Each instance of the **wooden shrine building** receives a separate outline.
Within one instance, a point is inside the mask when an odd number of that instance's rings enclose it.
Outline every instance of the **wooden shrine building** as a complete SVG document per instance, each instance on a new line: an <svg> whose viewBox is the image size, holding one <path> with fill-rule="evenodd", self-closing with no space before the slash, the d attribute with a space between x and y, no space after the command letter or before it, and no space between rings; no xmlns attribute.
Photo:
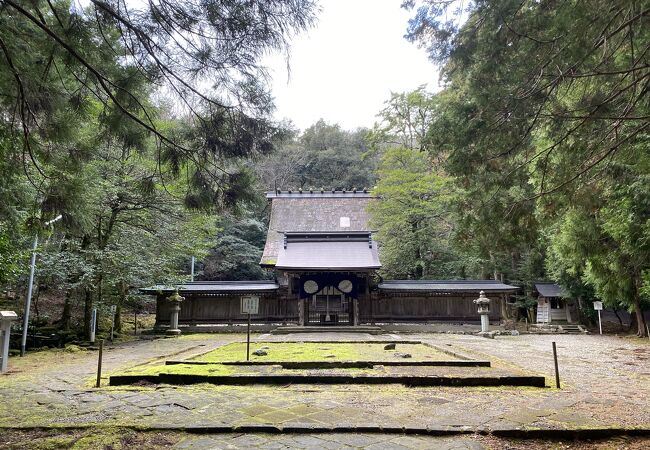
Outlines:
<svg viewBox="0 0 650 450"><path fill-rule="evenodd" d="M575 318L577 318L577 311L575 303L567 293L557 284L550 282L539 282L535 284L535 290L538 299L537 308L536 321L538 324L565 323L573 323Z"/></svg>
<svg viewBox="0 0 650 450"><path fill-rule="evenodd" d="M381 267L380 259L381 251L370 228L367 207L371 201L380 201L366 191L278 191L266 193L271 209L267 238L260 264L272 273L273 281L233 281L188 283L177 287L179 294L186 299L181 305L180 324L193 325L244 322L248 318L240 313L240 298L245 295L260 296L260 312L252 319L259 323L292 323L300 325L353 325L381 322L418 322L435 321L478 322L479 318L474 301L482 290L491 299L490 320L497 322L502 318L508 297L518 288L490 280L456 280L450 281L428 280L382 280L376 273ZM170 305L166 298L177 288L156 286L142 291L157 296L157 325L163 327L169 323Z"/></svg>

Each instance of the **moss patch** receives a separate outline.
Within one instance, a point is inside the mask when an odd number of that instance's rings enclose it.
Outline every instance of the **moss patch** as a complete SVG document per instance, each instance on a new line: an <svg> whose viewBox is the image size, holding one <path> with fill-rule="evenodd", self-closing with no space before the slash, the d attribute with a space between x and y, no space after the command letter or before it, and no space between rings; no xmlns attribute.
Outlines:
<svg viewBox="0 0 650 450"><path fill-rule="evenodd" d="M452 356L421 344L397 344L395 350L384 350L385 343L345 343L289 342L251 342L251 361L392 361L396 360L415 361L454 360ZM246 359L246 343L238 342L225 345L217 349L191 359L198 361L215 362L223 362L242 361ZM252 354L256 349L263 349L268 353L264 356L257 356ZM410 353L411 358L399 358L400 353Z"/></svg>
<svg viewBox="0 0 650 450"><path fill-rule="evenodd" d="M118 428L104 427L100 428L93 428L73 430L58 429L32 430L2 429L2 447L8 449L15 449L56 450L60 449L87 450L103 449L122 450L137 448L158 449L168 448L187 437L186 433L171 432L137 431Z"/></svg>
<svg viewBox="0 0 650 450"><path fill-rule="evenodd" d="M171 374L206 375L232 375L236 373L246 373L247 371L245 367L230 366L218 364L204 365L179 364L177 365L161 365L141 366L118 373L113 375L148 375Z"/></svg>

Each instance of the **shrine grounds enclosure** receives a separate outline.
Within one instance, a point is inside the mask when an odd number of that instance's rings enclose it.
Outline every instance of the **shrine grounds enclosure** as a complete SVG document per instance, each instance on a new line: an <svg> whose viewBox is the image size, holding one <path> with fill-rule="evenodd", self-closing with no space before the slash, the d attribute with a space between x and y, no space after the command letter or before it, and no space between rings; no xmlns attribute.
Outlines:
<svg viewBox="0 0 650 450"><path fill-rule="evenodd" d="M501 335L492 340L469 334L425 333L308 333L254 334L250 351L263 350L245 362L245 334L199 334L152 338L105 346L102 385L94 388L98 351L51 350L30 352L23 358L12 358L9 372L0 377L0 448L472 448L565 448L566 444L582 448L647 448L650 444L650 341L632 338L584 335ZM552 342L558 347L561 389L555 389Z"/></svg>

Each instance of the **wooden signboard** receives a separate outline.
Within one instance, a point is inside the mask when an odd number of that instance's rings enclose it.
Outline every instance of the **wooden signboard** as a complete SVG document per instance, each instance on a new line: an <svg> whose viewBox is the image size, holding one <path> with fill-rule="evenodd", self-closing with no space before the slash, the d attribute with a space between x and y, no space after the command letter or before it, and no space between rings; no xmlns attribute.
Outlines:
<svg viewBox="0 0 650 450"><path fill-rule="evenodd" d="M251 315L254 314L258 314L259 306L259 296L246 296L241 298L241 314L248 314L247 338L246 359L249 362L250 350L250 337Z"/></svg>
<svg viewBox="0 0 650 450"><path fill-rule="evenodd" d="M259 296L245 296L247 297L242 297L241 302L241 314L258 314L259 306Z"/></svg>

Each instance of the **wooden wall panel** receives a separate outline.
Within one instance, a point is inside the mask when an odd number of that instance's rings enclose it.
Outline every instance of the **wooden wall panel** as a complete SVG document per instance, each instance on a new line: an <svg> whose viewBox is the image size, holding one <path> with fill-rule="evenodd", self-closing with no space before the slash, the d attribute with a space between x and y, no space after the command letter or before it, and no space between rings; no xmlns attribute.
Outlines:
<svg viewBox="0 0 650 450"><path fill-rule="evenodd" d="M478 296L474 295L463 296L402 294L396 295L381 293L373 293L370 298L360 302L360 320L366 324L375 321L383 322L404 321L480 321L476 306L472 301ZM495 296L491 298L490 312L489 316L491 321L497 321L501 319L501 298Z"/></svg>
<svg viewBox="0 0 650 450"><path fill-rule="evenodd" d="M195 297L188 297L181 305L179 320L180 324L223 323L247 322L248 316L240 313L240 295L227 295L229 296ZM260 296L259 314L251 316L252 323L292 321L297 320L298 315L297 302L271 294L264 294ZM157 325L168 324L170 320L170 303L163 298L159 298L157 302Z"/></svg>

